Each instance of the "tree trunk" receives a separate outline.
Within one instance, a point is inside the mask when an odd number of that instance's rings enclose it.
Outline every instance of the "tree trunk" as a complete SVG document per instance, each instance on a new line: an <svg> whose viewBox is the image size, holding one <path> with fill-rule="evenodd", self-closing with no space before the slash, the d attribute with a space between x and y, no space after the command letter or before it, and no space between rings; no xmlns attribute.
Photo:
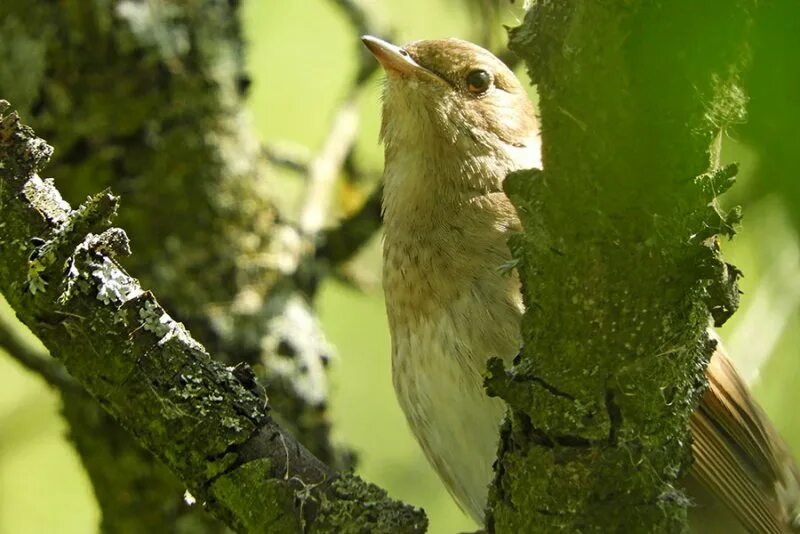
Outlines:
<svg viewBox="0 0 800 534"><path fill-rule="evenodd" d="M524 58L540 95L544 171L522 172L507 179L506 189L519 211L525 231L511 244L519 263L527 311L523 324L524 351L510 370L496 360L490 365L489 390L509 402L512 414L503 428L496 482L492 492L489 528L499 532L673 532L685 529L687 500L678 488L690 462L688 421L705 386L703 370L714 347L706 332L711 316L721 323L736 307L735 271L719 259L716 234L729 234L739 212L723 214L713 201L729 186L735 167L720 169L717 151L722 128L742 117L744 100L739 83L754 2L750 0L697 2L685 0L671 2L570 0L534 2L521 27L511 31L511 48Z"/></svg>

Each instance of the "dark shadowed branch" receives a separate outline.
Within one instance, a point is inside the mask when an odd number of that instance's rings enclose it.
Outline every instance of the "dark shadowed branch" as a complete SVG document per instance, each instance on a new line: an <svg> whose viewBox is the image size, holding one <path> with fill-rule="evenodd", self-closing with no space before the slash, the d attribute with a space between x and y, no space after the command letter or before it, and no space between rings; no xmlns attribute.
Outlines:
<svg viewBox="0 0 800 534"><path fill-rule="evenodd" d="M58 389L67 389L76 387L76 385L64 368L58 361L52 359L47 351L37 346L20 332L17 325L4 315L0 314L0 349L4 350L13 358L26 368L40 376L52 386Z"/></svg>

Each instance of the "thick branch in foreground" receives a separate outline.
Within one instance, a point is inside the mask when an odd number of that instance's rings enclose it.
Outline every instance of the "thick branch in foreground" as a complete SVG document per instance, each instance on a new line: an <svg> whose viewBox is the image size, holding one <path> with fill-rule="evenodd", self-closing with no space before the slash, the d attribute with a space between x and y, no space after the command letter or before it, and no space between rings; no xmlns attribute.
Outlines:
<svg viewBox="0 0 800 534"><path fill-rule="evenodd" d="M330 441L325 364L331 350L310 307L293 282L300 250L313 251L313 240L280 221L272 196L275 187L245 107L244 45L239 24L238 2L212 1L151 3L116 0L105 2L30 2L26 0L6 0L0 3L0 96L11 98L27 121L58 150L50 167L66 200L75 202L107 187L126 197L117 219L137 246L137 254L126 259L125 266L146 286L154 289L166 306L182 318L197 337L220 361L253 363L272 392L274 414L306 446L329 465L343 465L347 459Z"/></svg>
<svg viewBox="0 0 800 534"><path fill-rule="evenodd" d="M512 244L523 283L527 311L523 326L525 351L510 370L495 360L490 366L489 389L509 403L513 413L503 429L496 482L491 496L489 528L501 532L675 532L685 528L687 502L679 486L690 464L688 420L705 386L703 371L713 346L705 332L711 315L721 323L736 307L735 272L719 259L716 236L730 232L737 215L721 213L714 205L715 196L729 187L735 167L719 169L715 147L724 126L742 115L743 101L737 82L753 2L749 0L677 1L671 2L570 0L534 3L522 26L512 32L512 48L525 59L540 94L544 171L518 173L507 180L506 189L518 209L525 230Z"/></svg>
<svg viewBox="0 0 800 534"><path fill-rule="evenodd" d="M102 513L100 531L108 533L144 532L189 532L193 534L226 532L227 528L200 508L188 506L184 501L183 495L185 488L166 467L136 443L124 429L70 376L59 362L50 357L49 353L19 331L19 323L0 313L0 347L21 364L44 379L61 394L62 414L69 425L68 434L83 462Z"/></svg>
<svg viewBox="0 0 800 534"><path fill-rule="evenodd" d="M272 420L264 393L256 391L254 378L248 367L228 368L210 358L203 347L118 265L115 256L129 253L127 237L121 229L109 227L118 199L105 192L91 198L73 211L50 182L37 176L53 150L21 123L5 102L0 102L0 208L4 216L0 231L0 288L19 317L65 366L69 373L107 409L140 443L159 457L212 513L237 530L252 532L338 531L423 532L427 523L422 512L388 499L385 492L351 475L339 475L323 464Z"/></svg>

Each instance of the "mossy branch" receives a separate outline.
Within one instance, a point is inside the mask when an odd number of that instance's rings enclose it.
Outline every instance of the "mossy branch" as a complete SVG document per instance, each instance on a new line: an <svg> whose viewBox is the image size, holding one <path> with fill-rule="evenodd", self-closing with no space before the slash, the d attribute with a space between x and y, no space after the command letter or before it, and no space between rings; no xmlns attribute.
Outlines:
<svg viewBox="0 0 800 534"><path fill-rule="evenodd" d="M162 460L212 513L236 530L251 532L340 531L423 532L427 524L423 512L389 499L385 492L350 475L336 473L317 459L272 420L267 397L255 387L254 376L247 366L231 368L213 360L181 324L171 318L152 295L122 269L115 258L130 252L124 231L110 226L118 199L109 193L97 194L75 211L64 201L51 182L38 176L53 150L22 123L6 102L0 102L0 208L4 216L0 229L0 289L23 322L40 338L55 358L62 362L71 375L146 448Z"/></svg>

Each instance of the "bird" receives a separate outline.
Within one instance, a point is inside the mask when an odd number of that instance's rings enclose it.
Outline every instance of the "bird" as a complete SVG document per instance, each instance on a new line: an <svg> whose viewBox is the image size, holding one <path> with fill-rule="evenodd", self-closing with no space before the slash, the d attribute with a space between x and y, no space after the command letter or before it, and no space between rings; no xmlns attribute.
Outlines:
<svg viewBox="0 0 800 534"><path fill-rule="evenodd" d="M514 264L506 240L521 227L516 211L503 191L503 180L512 171L542 167L539 131L535 109L519 79L499 58L476 44L455 38L422 40L399 46L367 34L361 40L385 70L380 138L384 146L383 203L383 284L391 341L392 379L398 402L423 452L459 506L482 526L499 438L499 426L507 410L503 400L489 396L483 386L486 361L496 355L510 365L522 346L521 319L525 311L518 274L502 267ZM691 419L693 462L686 485L694 504L690 513L691 529L700 532L778 533L799 531L800 475L791 454L718 343L706 372L709 385ZM714 528L697 529L703 520Z"/></svg>

